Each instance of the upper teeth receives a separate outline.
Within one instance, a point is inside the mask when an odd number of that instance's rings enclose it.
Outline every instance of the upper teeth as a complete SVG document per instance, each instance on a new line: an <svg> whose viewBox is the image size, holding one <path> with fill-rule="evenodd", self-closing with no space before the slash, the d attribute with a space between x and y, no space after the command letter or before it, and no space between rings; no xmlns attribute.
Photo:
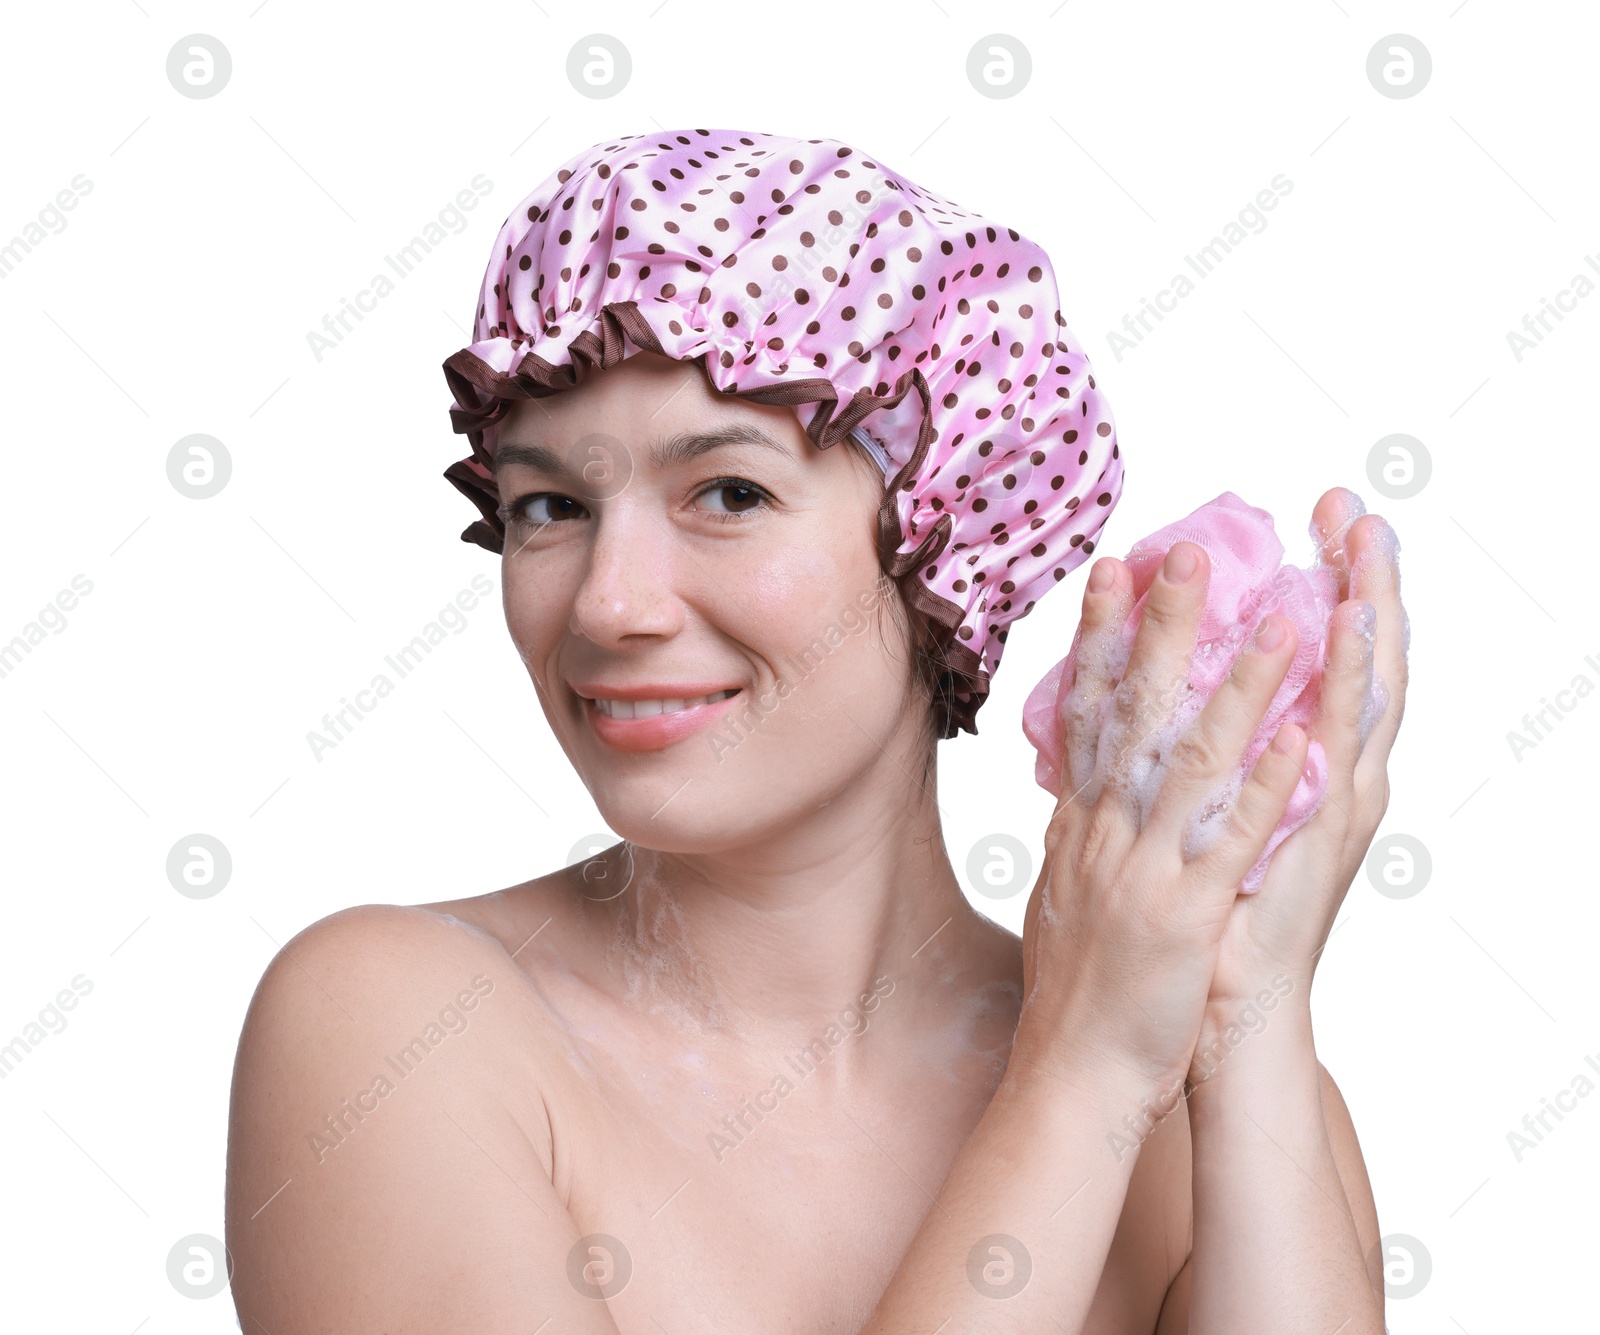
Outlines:
<svg viewBox="0 0 1600 1335"><path fill-rule="evenodd" d="M594 703L599 711L611 717L622 718L647 717L665 713L671 713L720 701L737 693L737 688L729 688L700 697L629 701L621 700L595 699Z"/></svg>

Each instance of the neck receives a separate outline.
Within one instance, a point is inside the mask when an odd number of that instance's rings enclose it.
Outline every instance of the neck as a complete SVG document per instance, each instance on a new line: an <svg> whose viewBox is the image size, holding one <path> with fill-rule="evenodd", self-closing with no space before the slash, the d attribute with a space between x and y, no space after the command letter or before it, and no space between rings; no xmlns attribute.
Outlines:
<svg viewBox="0 0 1600 1335"><path fill-rule="evenodd" d="M752 842L711 853L672 853L626 844L607 852L604 884L627 888L591 906L610 922L596 925L624 1000L695 1028L755 1042L804 1042L833 1022L851 1026L872 994L908 997L944 988L993 941L997 929L974 911L962 893L944 846L931 774L924 787L922 756L886 754L851 790Z"/></svg>

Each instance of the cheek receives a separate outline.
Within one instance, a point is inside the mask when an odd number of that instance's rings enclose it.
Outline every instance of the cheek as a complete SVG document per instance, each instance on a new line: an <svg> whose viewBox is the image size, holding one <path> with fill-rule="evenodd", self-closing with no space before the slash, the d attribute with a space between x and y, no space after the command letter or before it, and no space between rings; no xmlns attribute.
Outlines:
<svg viewBox="0 0 1600 1335"><path fill-rule="evenodd" d="M842 512L807 533L802 540L779 543L753 556L738 585L770 615L781 614L786 625L798 633L815 632L847 615L850 607L859 609L862 598L873 599L880 576L875 550L863 537L856 516Z"/></svg>
<svg viewBox="0 0 1600 1335"><path fill-rule="evenodd" d="M567 622L572 600L554 563L547 563L536 572L531 566L510 560L502 563L502 604L508 631L523 654L543 657L554 647Z"/></svg>
<svg viewBox="0 0 1600 1335"><path fill-rule="evenodd" d="M784 554L751 569L740 600L741 638L760 653L776 676L789 680L796 692L786 713L802 731L822 719L835 718L839 706L894 709L902 689L903 655L896 645L893 609L882 603L893 591L883 587L875 555L859 565L842 543L833 550L850 554L839 558L821 546Z"/></svg>
<svg viewBox="0 0 1600 1335"><path fill-rule="evenodd" d="M785 625L815 621L834 598L841 574L835 561L822 544L808 544L777 548L752 563L740 585L756 605L770 615L781 616Z"/></svg>

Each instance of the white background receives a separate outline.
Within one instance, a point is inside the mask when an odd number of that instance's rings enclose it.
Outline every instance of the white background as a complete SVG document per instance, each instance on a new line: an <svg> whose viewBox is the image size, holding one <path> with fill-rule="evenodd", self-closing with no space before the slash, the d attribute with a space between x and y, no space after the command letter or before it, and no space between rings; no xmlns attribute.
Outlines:
<svg viewBox="0 0 1600 1335"><path fill-rule="evenodd" d="M1600 683L1588 534L1597 478L1591 383L1600 338L1600 296L1583 301L1519 362L1505 337L1600 252L1593 144L1600 21L1588 6L1438 3L1062 4L615 4L602 16L555 4L344 5L107 3L9 10L0 64L7 128L0 243L20 233L81 172L93 188L0 282L6 456L0 643L18 633L79 574L94 588L0 683L8 859L0 979L0 1044L18 1034L78 974L93 984L72 1013L1 1080L4 1327L126 1333L234 1329L230 1300L182 1297L166 1279L167 1252L185 1234L220 1234L230 1066L244 1008L277 943L341 906L482 894L561 866L602 822L551 737L492 595L342 744L316 761L306 735L482 571L499 586L496 558L457 537L476 512L439 474L467 448L450 430L441 361L464 343L491 240L505 215L562 160L605 137L699 126L841 138L912 180L1044 244L1117 420L1129 485L1101 545L1112 554L1227 489L1274 513L1291 562L1308 563L1310 506L1332 484L1350 485L1397 527L1412 631L1412 683L1383 834L1419 839L1433 859L1427 885L1399 900L1358 878L1336 927L1314 995L1318 1049L1353 1109L1386 1232L1420 1240L1433 1268L1421 1292L1388 1308L1397 1334L1595 1329L1593 1184L1600 1161L1600 1096L1584 1097L1519 1163L1506 1137L1600 1054L1595 988L1594 757L1600 701L1588 696L1519 761L1507 734L1579 674ZM1050 805L1017 722L1026 691L1068 648L1087 566L1016 628L979 728L940 749L945 837L958 870L985 835L1013 833L1038 856ZM479 208L320 363L306 338L481 172L494 184ZM1118 358L1109 335L1281 172L1293 191L1140 345ZM631 51L632 80L610 99L582 96L566 78L567 53L596 24ZM168 451L192 432L223 441L234 473L214 499L189 500L167 481ZM1367 471L1374 442L1399 431L1425 443L1434 472L1416 497L1386 501ZM1368 50L1392 32L1424 43L1434 72L1416 97L1381 97L1365 73ZM181 97L165 76L169 49L194 32L227 46L233 74L214 98ZM209 900L180 897L165 874L170 849L197 832L227 846L232 879ZM966 78L968 51L996 31L1027 46L1033 75L1015 97L983 97ZM1026 895L999 901L973 901L1019 931Z"/></svg>

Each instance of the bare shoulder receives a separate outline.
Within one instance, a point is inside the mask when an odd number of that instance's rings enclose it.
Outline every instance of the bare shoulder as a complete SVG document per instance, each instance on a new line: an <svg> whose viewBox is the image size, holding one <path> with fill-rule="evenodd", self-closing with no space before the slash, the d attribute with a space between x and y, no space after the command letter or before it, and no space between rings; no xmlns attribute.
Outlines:
<svg viewBox="0 0 1600 1335"><path fill-rule="evenodd" d="M525 977L541 952L528 948L541 923L527 936L520 929L532 917L549 920L538 908L547 904L559 913L571 898L564 868L514 887L477 896L412 905L368 904L340 910L306 927L278 951L260 981L246 1023L246 1034L268 1023L291 1024L307 1008L320 1014L327 1006L350 1019L351 1007L377 1009L425 994L443 1005L471 988L453 985L483 972L492 986L505 986Z"/></svg>
<svg viewBox="0 0 1600 1335"><path fill-rule="evenodd" d="M259 982L244 1021L235 1068L234 1118L249 1112L240 1095L264 1081L292 1074L303 1082L372 1087L410 1077L426 1063L455 1070L457 1079L475 1074L475 1063L499 1058L494 1053L511 1038L524 1039L540 1018L536 992L526 972L483 918L468 907L494 898L453 901L467 916L449 913L446 905L362 905L341 910L306 927L277 952ZM337 1115L318 1119L336 1145L360 1123ZM501 1094L512 1098L518 1086L506 1084ZM335 1106L361 1107L341 1098Z"/></svg>
<svg viewBox="0 0 1600 1335"><path fill-rule="evenodd" d="M991 989L1002 989L1010 993L1009 1009L1019 1014L1022 996L1023 962L1023 939L1006 926L977 913L978 926L973 938L976 944L975 976L985 981Z"/></svg>
<svg viewBox="0 0 1600 1335"><path fill-rule="evenodd" d="M245 1019L239 1053L240 1070L248 1072L255 1063L277 1061L283 1047L307 1047L295 1060L340 1062L350 1045L386 1044L419 1029L447 1037L478 1024L494 1027L505 1011L518 1009L518 970L497 938L477 925L419 906L370 904L341 910L305 928L279 950L260 979Z"/></svg>
<svg viewBox="0 0 1600 1335"><path fill-rule="evenodd" d="M563 867L518 885L478 896L427 903L417 906L444 921L497 944L508 956L527 965L543 957L546 969L558 962L542 950L540 942L547 928L556 928L549 936L558 937L581 917L582 895L572 867Z"/></svg>
<svg viewBox="0 0 1600 1335"><path fill-rule="evenodd" d="M262 977L255 1002L280 1003L309 985L313 991L341 982L358 987L379 986L437 968L470 960L488 961L498 943L478 926L437 911L435 906L367 904L338 911L306 927L278 951Z"/></svg>
<svg viewBox="0 0 1600 1335"><path fill-rule="evenodd" d="M244 1328L406 1332L462 1325L496 1328L529 1302L566 1308L578 1296L564 1276L564 1259L579 1235L552 1180L550 1122L541 1091L545 1049L536 989L499 939L479 923L429 907L366 905L337 912L305 929L280 949L257 986L241 1033L230 1106L227 1189L227 1240L234 1268L233 1291ZM604 1332L615 1328L573 1305L574 1330ZM550 1258L542 1270L526 1266L529 1254Z"/></svg>

